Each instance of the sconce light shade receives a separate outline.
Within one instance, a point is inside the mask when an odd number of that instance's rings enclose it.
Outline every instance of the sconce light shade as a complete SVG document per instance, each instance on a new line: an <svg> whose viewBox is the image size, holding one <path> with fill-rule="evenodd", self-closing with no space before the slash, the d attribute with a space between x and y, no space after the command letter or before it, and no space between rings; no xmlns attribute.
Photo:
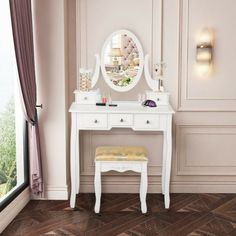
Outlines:
<svg viewBox="0 0 236 236"><path fill-rule="evenodd" d="M212 44L213 37L212 32L209 28L203 28L200 32L198 40L198 44L203 45Z"/></svg>
<svg viewBox="0 0 236 236"><path fill-rule="evenodd" d="M212 45L206 44L208 45L197 45L196 60L198 62L211 62L212 60Z"/></svg>
<svg viewBox="0 0 236 236"><path fill-rule="evenodd" d="M199 35L196 50L196 61L199 63L208 65L212 64L213 56L213 37L212 32L207 28L203 28L205 29L202 29Z"/></svg>

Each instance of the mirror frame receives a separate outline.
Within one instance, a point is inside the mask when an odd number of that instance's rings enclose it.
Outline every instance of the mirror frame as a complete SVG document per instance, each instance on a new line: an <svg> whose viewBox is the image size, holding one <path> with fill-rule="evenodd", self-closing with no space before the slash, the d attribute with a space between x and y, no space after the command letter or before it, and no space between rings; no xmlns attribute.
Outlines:
<svg viewBox="0 0 236 236"><path fill-rule="evenodd" d="M136 36L131 32L128 30L117 30L108 36L108 38L106 39L102 48L101 57L101 69L103 77L108 86L114 90L120 92L126 92L134 88L140 80L142 75L144 64L144 56L143 49L140 42ZM114 35L118 35L116 34L126 34L133 39L133 40L136 45L139 52L139 56L140 62L139 66L140 68L136 76L135 75L135 80L130 84L126 86L123 87L114 85L110 80L109 75L108 77L105 69L104 56L106 47Z"/></svg>

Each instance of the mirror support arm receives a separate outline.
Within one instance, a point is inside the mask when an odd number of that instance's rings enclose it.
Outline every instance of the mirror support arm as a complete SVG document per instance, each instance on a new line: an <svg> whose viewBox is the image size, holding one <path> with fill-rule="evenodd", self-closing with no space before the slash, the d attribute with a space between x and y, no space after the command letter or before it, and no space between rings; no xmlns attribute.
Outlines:
<svg viewBox="0 0 236 236"><path fill-rule="evenodd" d="M144 73L146 81L151 90L155 91L156 89L157 91L158 85L158 81L152 78L150 74L149 67L149 56L150 58L149 54L146 54L145 58L144 67Z"/></svg>
<svg viewBox="0 0 236 236"><path fill-rule="evenodd" d="M91 79L92 82L91 87L93 88L96 84L99 78L100 70L100 59L99 54L95 54L95 58L96 60L94 73Z"/></svg>

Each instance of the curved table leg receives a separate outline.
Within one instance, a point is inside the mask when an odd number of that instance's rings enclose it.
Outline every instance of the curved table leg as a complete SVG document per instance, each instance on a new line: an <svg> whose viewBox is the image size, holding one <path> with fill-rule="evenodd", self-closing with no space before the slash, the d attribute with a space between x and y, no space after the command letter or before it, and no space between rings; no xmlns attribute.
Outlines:
<svg viewBox="0 0 236 236"><path fill-rule="evenodd" d="M165 172L166 168L166 161L167 145L166 137L167 137L166 131L163 131L163 151L162 166L162 179L161 177L162 186L161 184L162 189L162 193L164 196L165 192L165 180L166 170Z"/></svg>
<svg viewBox="0 0 236 236"><path fill-rule="evenodd" d="M169 192L170 186L171 165L172 147L172 128L171 130L172 122L172 116L168 116L167 123L167 129L165 133L164 131L164 147L166 156L164 160L164 196L165 208L167 208L168 210L170 203L170 196Z"/></svg>
<svg viewBox="0 0 236 236"><path fill-rule="evenodd" d="M71 190L70 203L70 207L73 208L75 207L76 199L76 193L78 193L79 187L79 155L78 157L79 149L79 132L77 128L77 117L76 113L72 113L71 116L72 120L71 127L71 135L70 154L70 158L71 178Z"/></svg>
<svg viewBox="0 0 236 236"><path fill-rule="evenodd" d="M146 213L147 211L146 197L147 193L148 186L147 171L147 163L142 163L141 166L141 172L140 189L140 195L141 209L142 213Z"/></svg>

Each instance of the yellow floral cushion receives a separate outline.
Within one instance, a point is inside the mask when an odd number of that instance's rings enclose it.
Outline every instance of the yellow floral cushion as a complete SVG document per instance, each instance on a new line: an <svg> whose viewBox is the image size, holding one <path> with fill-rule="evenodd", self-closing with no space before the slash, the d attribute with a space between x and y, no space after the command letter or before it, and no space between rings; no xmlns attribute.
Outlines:
<svg viewBox="0 0 236 236"><path fill-rule="evenodd" d="M145 148L140 146L126 146L128 147L120 146L102 146L97 148L96 149L95 160L98 161L146 161L148 160L147 156L147 152Z"/></svg>

